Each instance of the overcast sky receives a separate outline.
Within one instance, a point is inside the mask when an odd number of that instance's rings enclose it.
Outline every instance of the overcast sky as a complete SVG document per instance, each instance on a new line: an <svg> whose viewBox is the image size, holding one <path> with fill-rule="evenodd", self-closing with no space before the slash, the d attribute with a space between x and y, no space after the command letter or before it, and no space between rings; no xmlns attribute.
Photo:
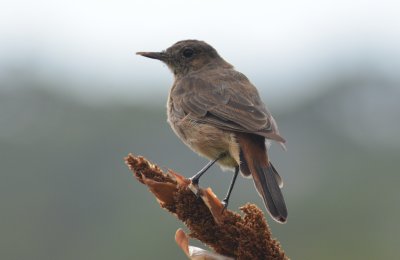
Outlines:
<svg viewBox="0 0 400 260"><path fill-rule="evenodd" d="M154 93L166 93L173 79L168 69L159 62L134 55L135 51L159 51L182 39L202 39L213 45L223 57L251 79L258 87L262 93L277 97L308 95L314 91L308 83L318 79L323 75L335 74L339 71L352 71L367 66L391 76L397 75L400 62L400 5L398 1L249 1L242 2L209 0L195 1L181 0L159 1L110 1L102 0L98 1L4 0L0 2L0 78L12 67L32 67L37 75L46 79L68 81L68 92L88 97L96 90L96 97L144 97Z"/></svg>

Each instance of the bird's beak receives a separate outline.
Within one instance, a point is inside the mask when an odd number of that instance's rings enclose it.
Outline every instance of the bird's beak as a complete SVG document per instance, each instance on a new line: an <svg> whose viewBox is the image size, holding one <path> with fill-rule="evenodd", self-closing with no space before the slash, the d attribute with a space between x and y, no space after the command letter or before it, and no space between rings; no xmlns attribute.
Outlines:
<svg viewBox="0 0 400 260"><path fill-rule="evenodd" d="M162 60L160 61L165 61L167 57L168 56L164 53L166 52L138 52L135 54L150 58L155 59Z"/></svg>

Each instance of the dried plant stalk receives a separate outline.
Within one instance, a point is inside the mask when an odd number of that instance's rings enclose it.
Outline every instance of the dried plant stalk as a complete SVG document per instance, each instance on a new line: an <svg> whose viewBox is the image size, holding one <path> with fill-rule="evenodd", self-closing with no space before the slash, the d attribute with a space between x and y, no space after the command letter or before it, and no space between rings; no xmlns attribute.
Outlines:
<svg viewBox="0 0 400 260"><path fill-rule="evenodd" d="M271 232L263 214L261 210L253 204L246 204L239 209L244 213L243 217L237 213L227 210L223 211L223 206L211 189L203 189L192 186L190 181L182 176L170 170L164 174L159 167L151 163L143 157L136 157L130 154L124 160L139 182L146 185L149 189L156 197L161 207L167 210L173 214L187 226L190 231L189 236L199 240L214 250L218 254L236 259L288 259L277 240L272 238Z"/></svg>

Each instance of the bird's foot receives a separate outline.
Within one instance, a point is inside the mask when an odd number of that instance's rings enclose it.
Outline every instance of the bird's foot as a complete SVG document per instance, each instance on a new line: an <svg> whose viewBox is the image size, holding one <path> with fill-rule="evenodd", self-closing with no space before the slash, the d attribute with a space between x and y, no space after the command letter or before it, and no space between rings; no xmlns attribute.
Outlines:
<svg viewBox="0 0 400 260"><path fill-rule="evenodd" d="M192 191L197 197L198 199L200 196L199 180L200 179L195 177L197 176L194 176L188 179L191 181L190 187L191 186L190 188Z"/></svg>
<svg viewBox="0 0 400 260"><path fill-rule="evenodd" d="M227 208L229 203L229 199L226 198L221 201L221 202L223 206L221 213L223 213Z"/></svg>
<svg viewBox="0 0 400 260"><path fill-rule="evenodd" d="M196 177L196 175L188 179L190 180L192 185L197 186L199 186L199 178Z"/></svg>

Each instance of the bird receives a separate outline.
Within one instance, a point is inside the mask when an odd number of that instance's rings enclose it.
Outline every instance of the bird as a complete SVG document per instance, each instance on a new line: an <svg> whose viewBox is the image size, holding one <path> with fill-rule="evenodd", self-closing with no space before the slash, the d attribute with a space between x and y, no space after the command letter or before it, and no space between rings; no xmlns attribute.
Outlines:
<svg viewBox="0 0 400 260"><path fill-rule="evenodd" d="M172 72L174 76L174 81L169 93L167 104L167 114L168 122L174 132L187 146L200 155L211 160L190 179L193 185L198 185L200 177L215 163L219 164L222 169L234 169L234 174L227 193L222 202L225 209L228 205L232 190L239 172L245 177L252 177L256 189L262 198L267 210L273 219L279 223L286 223L288 214L284 198L281 189L283 185L282 179L269 159L268 152L268 146L271 141L276 141L285 149L285 140L280 134L275 120L261 99L257 89L245 75L235 70L233 66L222 58L214 48L206 42L198 40L183 40L177 42L165 50L158 52L137 52L136 54L149 58L162 61Z"/></svg>

